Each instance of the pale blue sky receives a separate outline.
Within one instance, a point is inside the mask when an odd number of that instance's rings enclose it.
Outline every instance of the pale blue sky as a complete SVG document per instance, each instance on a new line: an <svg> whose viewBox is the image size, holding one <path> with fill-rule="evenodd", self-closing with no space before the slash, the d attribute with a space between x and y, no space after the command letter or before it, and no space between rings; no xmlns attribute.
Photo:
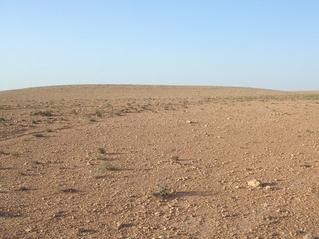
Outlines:
<svg viewBox="0 0 319 239"><path fill-rule="evenodd" d="M0 90L26 87L65 84L104 83L150 84L178 84L240 86L280 89L319 89L319 1L311 0L224 1L184 0L125 0L111 1L58 0L50 1L46 0L36 1L0 0Z"/></svg>

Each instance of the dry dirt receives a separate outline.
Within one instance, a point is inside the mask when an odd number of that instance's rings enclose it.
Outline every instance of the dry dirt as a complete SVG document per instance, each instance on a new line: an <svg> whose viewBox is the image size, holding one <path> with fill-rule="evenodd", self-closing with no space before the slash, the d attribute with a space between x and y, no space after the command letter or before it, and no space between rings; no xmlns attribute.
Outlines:
<svg viewBox="0 0 319 239"><path fill-rule="evenodd" d="M89 85L39 88L0 92L0 238L147 238L311 238L319 235L319 92L285 92L242 88L200 87L176 87Z"/></svg>

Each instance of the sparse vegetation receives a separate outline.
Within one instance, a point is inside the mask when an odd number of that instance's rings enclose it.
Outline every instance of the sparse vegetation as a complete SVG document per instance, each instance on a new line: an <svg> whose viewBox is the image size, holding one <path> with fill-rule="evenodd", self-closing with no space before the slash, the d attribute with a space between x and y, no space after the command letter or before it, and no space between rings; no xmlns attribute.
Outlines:
<svg viewBox="0 0 319 239"><path fill-rule="evenodd" d="M4 211L0 210L0 218L11 218L20 217L20 214L18 213L13 212L9 211Z"/></svg>
<svg viewBox="0 0 319 239"><path fill-rule="evenodd" d="M107 170L110 171L115 171L120 170L115 166L113 165L109 162L104 162L99 165L99 169L103 171Z"/></svg>
<svg viewBox="0 0 319 239"><path fill-rule="evenodd" d="M0 155L10 155L10 153L3 150L0 150Z"/></svg>
<svg viewBox="0 0 319 239"><path fill-rule="evenodd" d="M96 113L95 113L97 117L102 118L103 116L103 112L100 110L96 110Z"/></svg>
<svg viewBox="0 0 319 239"><path fill-rule="evenodd" d="M26 172L20 172L18 173L22 176L31 176L30 173Z"/></svg>
<svg viewBox="0 0 319 239"><path fill-rule="evenodd" d="M106 155L102 154L100 154L97 156L97 160L99 160L103 161L107 160L107 159Z"/></svg>
<svg viewBox="0 0 319 239"><path fill-rule="evenodd" d="M10 152L2 150L0 150L0 155L11 155L15 157L17 157L21 155L17 152Z"/></svg>
<svg viewBox="0 0 319 239"><path fill-rule="evenodd" d="M89 236L90 229L96 230L96 238L114 238L118 236L146 238L191 237L214 237L218 238L245 237L276 237L278 232L289 237L302 237L305 233L298 230L316 232L318 220L314 212L318 211L319 194L315 174L319 165L316 153L319 147L317 139L319 132L316 127L317 119L316 102L279 98L237 96L245 93L237 89L233 92L227 89L227 93L210 94L206 88L201 88L195 96L188 90L179 89L177 96L157 89L154 93L154 99L143 98L151 95L151 91L137 96L138 90L124 92L121 87L121 93L112 90L109 102L113 105L106 109L103 97L109 96L106 89L99 95L85 90L83 98L72 93L63 101L58 98L46 103L41 95L33 101L21 101L21 106L17 109L14 97L1 98L1 102L13 105L11 110L0 112L6 121L0 120L0 172L3 176L0 183L0 193L5 199L0 206L0 218L7 234L46 237L82 237ZM212 223L203 234L197 226L210 220L213 214L213 221L236 225L244 218L252 231L237 231L220 228L220 223ZM31 115L38 110L52 110L54 117L46 117ZM265 212L256 223L254 212L266 203ZM21 214L21 220L27 217L32 219L29 224L18 223L11 225L19 219L9 219ZM283 203L296 195L305 199L296 204ZM36 218L44 218L49 222L57 224L52 228ZM73 230L68 230L63 223L72 219ZM254 178L259 181L248 185L247 181ZM177 108L176 112L163 112L165 106L169 111ZM292 214L300 216L296 223ZM185 220L189 222L189 226L182 227ZM164 222L157 228L158 220ZM129 210L134 218L127 215ZM101 110L102 118L96 110ZM204 99L203 95L212 95ZM20 195L22 200L16 200ZM234 97L227 99L227 95ZM117 118L117 114L124 117Z"/></svg>
<svg viewBox="0 0 319 239"><path fill-rule="evenodd" d="M101 163L97 165L97 173L96 178L102 177L107 171L118 171L119 169L119 168L113 165L110 162L105 161L101 162Z"/></svg>
<svg viewBox="0 0 319 239"><path fill-rule="evenodd" d="M33 134L33 135L38 138L42 138L46 137L44 134L40 133L37 133Z"/></svg>
<svg viewBox="0 0 319 239"><path fill-rule="evenodd" d="M178 161L180 159L179 156L175 156L177 155L173 156L170 158L174 161Z"/></svg>
<svg viewBox="0 0 319 239"><path fill-rule="evenodd" d="M98 148L98 151L99 153L104 155L105 153L106 155L106 150L103 148Z"/></svg>
<svg viewBox="0 0 319 239"><path fill-rule="evenodd" d="M32 124L38 124L42 121L37 120L32 120Z"/></svg>
<svg viewBox="0 0 319 239"><path fill-rule="evenodd" d="M7 121L6 120L5 118L1 117L0 118L0 123L3 122Z"/></svg>
<svg viewBox="0 0 319 239"><path fill-rule="evenodd" d="M18 191L24 191L22 192L26 191L29 191L30 189L29 188L25 186L20 186L22 187L19 187Z"/></svg>
<svg viewBox="0 0 319 239"><path fill-rule="evenodd" d="M79 113L79 111L75 109L74 108L71 112L71 114L78 115Z"/></svg>
<svg viewBox="0 0 319 239"><path fill-rule="evenodd" d="M171 194L170 189L167 184L161 183L157 185L157 188L153 193L154 196L162 198L166 198L167 197Z"/></svg>
<svg viewBox="0 0 319 239"><path fill-rule="evenodd" d="M80 236L86 234L91 234L96 232L96 230L87 228L80 228L78 231L78 236Z"/></svg>
<svg viewBox="0 0 319 239"><path fill-rule="evenodd" d="M51 111L37 111L32 113L34 114L32 115L38 116L36 115L43 116L47 116L48 117L53 116L53 112Z"/></svg>
<svg viewBox="0 0 319 239"><path fill-rule="evenodd" d="M79 191L79 190L72 188L60 188L59 192L60 191L64 193L75 193Z"/></svg>
<svg viewBox="0 0 319 239"><path fill-rule="evenodd" d="M20 155L20 153L16 152L11 152L10 154L15 157L19 157Z"/></svg>

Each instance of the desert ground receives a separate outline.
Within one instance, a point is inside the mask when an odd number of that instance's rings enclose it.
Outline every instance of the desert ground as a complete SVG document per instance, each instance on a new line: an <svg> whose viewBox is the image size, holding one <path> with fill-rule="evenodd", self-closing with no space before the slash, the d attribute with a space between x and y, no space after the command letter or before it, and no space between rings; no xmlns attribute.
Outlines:
<svg viewBox="0 0 319 239"><path fill-rule="evenodd" d="M316 238L319 233L319 92L288 92L247 88L107 85L81 85L23 89L0 92L0 238L124 238L136 239L169 238L187 239L204 238L245 238L249 239L284 238Z"/></svg>

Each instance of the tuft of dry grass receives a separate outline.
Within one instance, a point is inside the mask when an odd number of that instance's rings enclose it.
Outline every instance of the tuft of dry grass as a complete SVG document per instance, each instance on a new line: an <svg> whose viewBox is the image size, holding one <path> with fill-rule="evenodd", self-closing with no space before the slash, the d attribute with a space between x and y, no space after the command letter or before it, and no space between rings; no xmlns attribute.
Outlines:
<svg viewBox="0 0 319 239"><path fill-rule="evenodd" d="M29 191L30 189L29 188L25 186L22 186L18 188L18 191L25 192L25 191Z"/></svg>
<svg viewBox="0 0 319 239"><path fill-rule="evenodd" d="M96 110L96 113L95 113L97 117L102 118L103 116L103 112L100 110Z"/></svg>
<svg viewBox="0 0 319 239"><path fill-rule="evenodd" d="M0 155L10 155L10 153L3 150L0 150Z"/></svg>
<svg viewBox="0 0 319 239"><path fill-rule="evenodd" d="M32 120L32 124L38 124L42 121L39 120Z"/></svg>
<svg viewBox="0 0 319 239"><path fill-rule="evenodd" d="M177 155L173 156L170 158L174 161L178 161L180 159L179 156L175 156Z"/></svg>
<svg viewBox="0 0 319 239"><path fill-rule="evenodd" d="M104 162L100 164L99 163L98 170L101 171L105 171L103 172L108 171L115 171L120 170L115 166L113 165L109 162Z"/></svg>
<svg viewBox="0 0 319 239"><path fill-rule="evenodd" d="M75 193L79 191L79 190L72 188L60 188L59 191L65 193Z"/></svg>
<svg viewBox="0 0 319 239"><path fill-rule="evenodd" d="M79 113L79 111L75 109L74 108L71 112L71 114L78 115Z"/></svg>
<svg viewBox="0 0 319 239"><path fill-rule="evenodd" d="M11 155L15 157L19 157L20 155L20 153L16 152L10 152L2 150L0 150L0 155Z"/></svg>
<svg viewBox="0 0 319 239"><path fill-rule="evenodd" d="M36 115L43 116L47 116L48 117L53 116L53 112L51 111L35 111L37 112L33 112L32 115L38 116Z"/></svg>
<svg viewBox="0 0 319 239"><path fill-rule="evenodd" d="M103 148L98 148L98 151L99 153L104 155L105 153L106 155L106 150Z"/></svg>
<svg viewBox="0 0 319 239"><path fill-rule="evenodd" d="M103 177L107 171L118 171L119 169L119 168L113 165L109 162L105 161L102 161L101 163L97 165L96 174L96 176L94 177L98 178Z"/></svg>
<svg viewBox="0 0 319 239"><path fill-rule="evenodd" d="M168 197L171 193L171 191L167 184L161 183L157 185L157 189L152 193L154 197L164 198Z"/></svg>
<svg viewBox="0 0 319 239"><path fill-rule="evenodd" d="M35 133L34 136L38 138L43 138L46 136L44 134L40 133Z"/></svg>

